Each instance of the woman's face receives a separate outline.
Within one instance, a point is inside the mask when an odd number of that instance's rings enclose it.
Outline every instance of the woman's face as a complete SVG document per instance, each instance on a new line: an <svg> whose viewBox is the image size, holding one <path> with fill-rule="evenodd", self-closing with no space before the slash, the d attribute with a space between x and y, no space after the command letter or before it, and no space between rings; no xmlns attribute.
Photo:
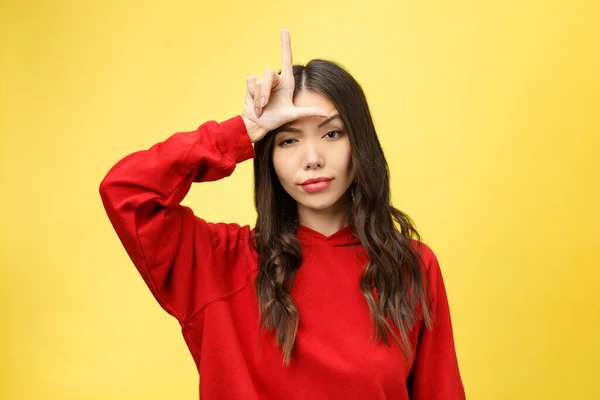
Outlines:
<svg viewBox="0 0 600 400"><path fill-rule="evenodd" d="M274 169L284 190L298 203L299 214L303 208L322 211L332 208L334 212L343 205L343 196L353 181L354 175L351 163L351 150L349 138L342 120L334 104L325 96L316 92L303 90L295 94L294 105L298 107L316 106L323 109L329 113L329 118L315 117L301 118L279 127L275 135L272 156ZM323 181L310 184L309 179L317 179Z"/></svg>

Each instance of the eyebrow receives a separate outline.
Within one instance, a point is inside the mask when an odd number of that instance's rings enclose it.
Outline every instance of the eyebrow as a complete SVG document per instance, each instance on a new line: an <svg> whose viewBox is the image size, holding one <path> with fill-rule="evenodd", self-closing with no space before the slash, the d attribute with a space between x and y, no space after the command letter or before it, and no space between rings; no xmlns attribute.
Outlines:
<svg viewBox="0 0 600 400"><path fill-rule="evenodd" d="M287 132L300 133L303 131L300 129L291 127L283 126L278 129L277 128L277 133L282 132ZM319 128L323 127L331 122L336 119L340 119L341 121L341 117L339 114L335 114L319 124L318 127Z"/></svg>

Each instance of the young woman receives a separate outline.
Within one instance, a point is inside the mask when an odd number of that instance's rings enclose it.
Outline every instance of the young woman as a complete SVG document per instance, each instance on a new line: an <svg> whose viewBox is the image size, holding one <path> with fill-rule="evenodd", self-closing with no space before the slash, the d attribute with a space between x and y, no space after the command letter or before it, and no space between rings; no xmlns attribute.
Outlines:
<svg viewBox="0 0 600 400"><path fill-rule="evenodd" d="M248 77L244 113L222 122L208 121L194 131L176 133L161 143L126 156L109 171L99 187L105 209L123 245L159 304L178 320L201 377L200 394L202 399L345 399L465 399L457 361L448 302L438 261L430 248L421 243L409 217L391 205L387 166L361 86L340 66L326 60L312 60L305 66L293 65L289 33L282 30L282 73L267 69L262 78ZM231 175L237 164L254 157L255 204L258 216L255 227L206 222L180 203L194 182L214 181Z"/></svg>

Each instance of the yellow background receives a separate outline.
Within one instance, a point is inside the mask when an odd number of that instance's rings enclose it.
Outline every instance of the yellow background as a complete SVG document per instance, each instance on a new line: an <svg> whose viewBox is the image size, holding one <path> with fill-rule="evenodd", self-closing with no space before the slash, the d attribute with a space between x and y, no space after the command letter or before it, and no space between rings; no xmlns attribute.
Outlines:
<svg viewBox="0 0 600 400"><path fill-rule="evenodd" d="M440 260L449 294L461 373L469 399L600 399L600 275L599 268L600 142L600 8L597 1L539 0L375 1L351 3L346 0L289 2L211 1L110 1L3 2L0 8L0 195L0 299L2 307L0 399L197 399L199 378L175 320L159 308L118 241L101 205L97 187L107 171L119 158L163 140L176 131L192 130L208 119L224 120L242 111L246 76L280 66L279 32L284 26L291 31L295 63L319 57L340 61L364 86L390 166L395 205L410 215ZM229 179L193 188L184 203L208 220L253 224L251 161L247 161Z"/></svg>

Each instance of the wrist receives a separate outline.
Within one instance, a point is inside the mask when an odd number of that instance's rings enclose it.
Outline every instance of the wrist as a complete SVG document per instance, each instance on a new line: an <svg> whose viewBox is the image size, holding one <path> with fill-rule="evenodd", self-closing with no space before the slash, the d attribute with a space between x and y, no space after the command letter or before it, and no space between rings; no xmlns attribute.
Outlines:
<svg viewBox="0 0 600 400"><path fill-rule="evenodd" d="M242 116L247 131L252 143L255 143L261 139L266 133L264 129L259 127L258 125L248 118L244 116Z"/></svg>

